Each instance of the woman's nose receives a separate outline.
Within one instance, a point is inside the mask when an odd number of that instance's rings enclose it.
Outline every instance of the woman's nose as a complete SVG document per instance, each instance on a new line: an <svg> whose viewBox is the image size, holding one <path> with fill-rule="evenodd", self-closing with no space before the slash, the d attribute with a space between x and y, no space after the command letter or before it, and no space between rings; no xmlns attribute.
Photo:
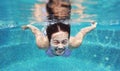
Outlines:
<svg viewBox="0 0 120 71"><path fill-rule="evenodd" d="M60 43L58 46L60 48L64 48L63 44Z"/></svg>

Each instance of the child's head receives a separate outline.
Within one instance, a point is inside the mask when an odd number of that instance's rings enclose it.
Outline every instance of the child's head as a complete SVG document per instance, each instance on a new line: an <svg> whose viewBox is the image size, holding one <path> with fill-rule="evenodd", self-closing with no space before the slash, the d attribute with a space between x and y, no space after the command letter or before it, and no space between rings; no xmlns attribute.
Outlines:
<svg viewBox="0 0 120 71"><path fill-rule="evenodd" d="M68 24L64 24L60 22L58 23L52 24L48 26L46 32L47 30L47 34L49 41L50 45L52 48L54 54L58 55L62 55L67 47L68 47L69 43L70 31L70 25Z"/></svg>
<svg viewBox="0 0 120 71"><path fill-rule="evenodd" d="M49 41L51 40L52 35L56 33L61 31L64 32L68 33L68 39L70 36L70 25L69 24L65 24L61 22L59 22L57 23L48 25L46 30Z"/></svg>

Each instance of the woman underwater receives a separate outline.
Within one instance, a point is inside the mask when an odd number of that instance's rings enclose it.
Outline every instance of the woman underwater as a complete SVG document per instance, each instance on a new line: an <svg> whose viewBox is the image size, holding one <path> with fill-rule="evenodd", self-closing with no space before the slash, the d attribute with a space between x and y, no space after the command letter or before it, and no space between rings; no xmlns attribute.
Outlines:
<svg viewBox="0 0 120 71"><path fill-rule="evenodd" d="M47 49L46 54L49 56L69 56L71 53L72 48L76 48L79 47L82 42L83 39L86 34L92 30L95 29L97 24L94 22L91 23L91 26L81 29L80 32L78 32L76 36L72 37L71 35L70 37L70 25L68 21L68 23L62 22L61 23L61 19L62 21L66 21L70 19L70 11L69 11L71 9L70 6L71 5L65 3L63 4L70 5L66 7L65 8L64 10L68 10L68 11L64 11L68 13L65 13L57 10L57 12L54 11L54 7L49 8L50 11L53 11L51 12L48 11L48 21L49 25L47 25L46 32L47 33L45 36L43 32L42 32L36 27L32 25L26 25L21 28L26 29L30 29L33 33L35 36L36 40L36 44L37 44L39 48L46 49ZM59 9L60 9L64 8L63 5L62 7L60 3L59 3L60 5L58 5ZM55 1L59 1L57 0L52 0ZM52 16L51 18L51 14L52 12ZM51 23L52 21L52 25ZM57 5L56 6L57 8Z"/></svg>

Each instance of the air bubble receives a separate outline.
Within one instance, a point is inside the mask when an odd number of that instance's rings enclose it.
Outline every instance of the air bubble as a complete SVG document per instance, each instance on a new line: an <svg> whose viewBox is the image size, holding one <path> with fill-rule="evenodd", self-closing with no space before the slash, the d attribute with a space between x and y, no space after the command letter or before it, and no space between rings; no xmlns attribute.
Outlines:
<svg viewBox="0 0 120 71"><path fill-rule="evenodd" d="M97 55L95 54L92 56L97 57Z"/></svg>
<svg viewBox="0 0 120 71"><path fill-rule="evenodd" d="M104 59L107 61L110 59L107 57Z"/></svg>

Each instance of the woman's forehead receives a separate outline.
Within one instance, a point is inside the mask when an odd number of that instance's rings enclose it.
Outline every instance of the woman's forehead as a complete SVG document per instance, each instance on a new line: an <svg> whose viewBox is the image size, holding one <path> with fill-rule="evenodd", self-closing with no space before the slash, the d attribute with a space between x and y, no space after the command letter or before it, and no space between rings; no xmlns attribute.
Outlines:
<svg viewBox="0 0 120 71"><path fill-rule="evenodd" d="M68 38L68 33L67 32L59 31L59 32L52 34L51 38L54 39L59 38L63 39L64 38Z"/></svg>

